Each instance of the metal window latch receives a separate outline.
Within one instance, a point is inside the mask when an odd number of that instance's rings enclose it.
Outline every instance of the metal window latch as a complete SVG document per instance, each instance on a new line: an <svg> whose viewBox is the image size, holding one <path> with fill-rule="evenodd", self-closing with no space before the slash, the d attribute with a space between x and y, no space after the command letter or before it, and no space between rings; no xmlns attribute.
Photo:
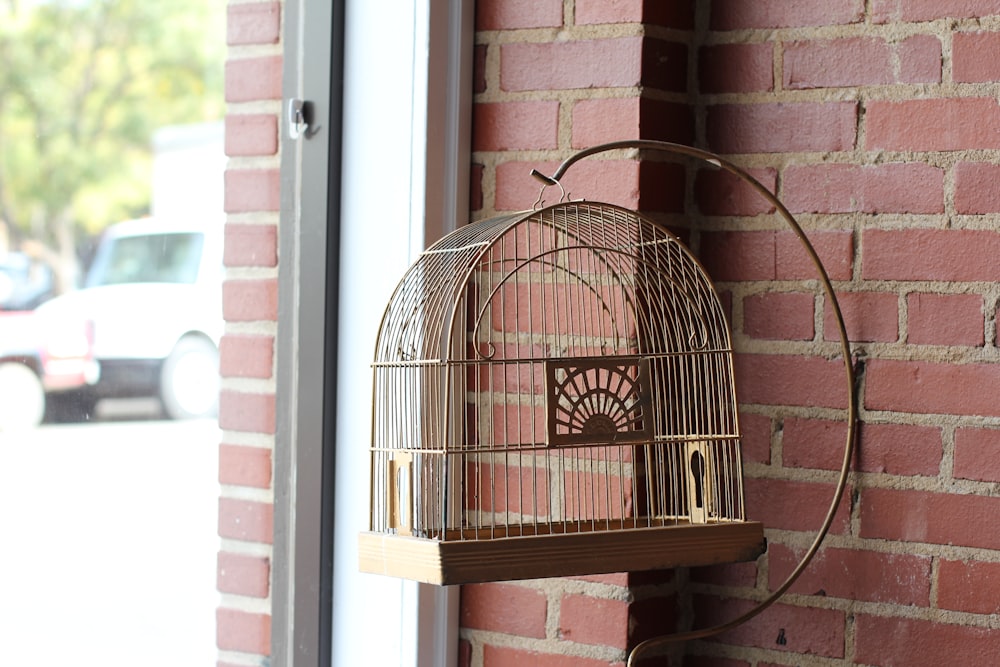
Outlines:
<svg viewBox="0 0 1000 667"><path fill-rule="evenodd" d="M311 103L298 98L293 98L288 100L287 109L288 134L291 139L296 140L309 132L311 109Z"/></svg>

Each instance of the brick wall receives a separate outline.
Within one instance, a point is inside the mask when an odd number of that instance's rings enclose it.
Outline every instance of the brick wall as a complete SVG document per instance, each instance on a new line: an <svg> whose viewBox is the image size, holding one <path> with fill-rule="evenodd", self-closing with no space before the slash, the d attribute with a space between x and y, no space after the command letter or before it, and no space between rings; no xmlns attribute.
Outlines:
<svg viewBox="0 0 1000 667"><path fill-rule="evenodd" d="M473 205L476 218L531 206L539 189L526 173L533 166L550 169L577 148L620 138L673 139L729 155L779 195L807 230L836 285L860 369L861 425L855 470L824 549L787 597L765 614L720 638L687 644L683 664L736 666L858 664L986 664L1000 642L992 615L1000 611L1000 533L989 526L1000 469L1000 404L991 391L997 380L997 218L1000 213L1000 108L995 97L1000 74L1000 8L995 2L918 0L675 3L573 0L525 3L479 0L477 14ZM509 664L618 664L648 626L648 594L664 629L726 621L782 582L809 544L831 497L843 448L846 399L834 320L800 245L764 203L721 174L666 169L654 161L612 154L573 166L565 182L573 195L657 211L686 233L731 308L743 422L748 514L768 526L769 551L755 563L679 572L654 583L638 583L634 575L482 585L463 589L462 663L473 667ZM602 619L583 632L577 615Z"/></svg>
<svg viewBox="0 0 1000 667"><path fill-rule="evenodd" d="M227 329L220 343L220 365L223 379L219 421L223 433L219 453L219 479L222 491L219 503L219 534L222 540L217 566L217 586L222 598L217 614L218 667L266 664L270 651L271 597L270 578L273 532L272 456L275 427L274 349L277 311L277 228L280 193L278 123L280 114L282 51L280 2L229 2L226 40L229 46L225 90L227 105L225 148L230 160L225 177L225 208L227 219L224 255L227 276L223 286L223 306Z"/></svg>
<svg viewBox="0 0 1000 667"><path fill-rule="evenodd" d="M1000 477L1000 410L991 390L997 378L997 219L1000 214L1000 108L995 100L1000 56L1000 9L993 0L910 0L661 2L654 0L479 0L477 17L473 216L529 207L539 192L527 169L552 167L575 149L617 138L667 138L727 153L779 194L807 229L838 288L860 365L863 422L855 473L826 547L792 592L776 607L724 637L683 646L685 665L725 667L850 664L991 664L998 644L994 620L1000 598L1000 535L987 520L1000 503L994 496ZM655 161L611 154L575 166L566 182L573 194L654 211L685 232L717 281L731 312L739 359L749 514L767 524L770 551L755 563L668 573L626 574L482 585L463 589L461 647L462 665L621 665L629 645L662 629L727 620L780 581L808 544L832 490L843 437L844 404L830 314L795 241L760 202L719 174L676 171ZM222 424L218 636L221 665L260 665L269 653L276 251L281 2L230 1L228 30L226 211L227 223Z"/></svg>

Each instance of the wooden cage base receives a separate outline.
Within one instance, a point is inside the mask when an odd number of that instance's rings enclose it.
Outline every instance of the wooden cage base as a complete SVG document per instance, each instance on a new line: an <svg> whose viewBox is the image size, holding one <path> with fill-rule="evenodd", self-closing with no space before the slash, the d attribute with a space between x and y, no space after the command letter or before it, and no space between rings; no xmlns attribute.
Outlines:
<svg viewBox="0 0 1000 667"><path fill-rule="evenodd" d="M731 523L687 525L582 533L568 533L483 540L442 541L369 532L361 533L359 541L360 571L443 585L676 568L755 560L766 548L762 522L737 522Z"/></svg>

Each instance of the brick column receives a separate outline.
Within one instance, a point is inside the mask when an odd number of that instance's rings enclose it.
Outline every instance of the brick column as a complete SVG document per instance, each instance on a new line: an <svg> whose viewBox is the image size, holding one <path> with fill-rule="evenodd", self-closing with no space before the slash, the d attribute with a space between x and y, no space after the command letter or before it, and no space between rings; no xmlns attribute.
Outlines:
<svg viewBox="0 0 1000 667"><path fill-rule="evenodd" d="M271 598L270 574L273 534L272 456L275 430L274 363L277 306L277 229L280 194L278 124L280 113L282 52L281 37L281 2L233 2L228 7L227 40L229 47L225 85L227 108L225 146L229 161L225 177L225 209L227 216L224 256L226 279L223 286L223 308L227 328L219 346L222 381L219 421L224 436L219 451L219 479L222 491L219 506L219 534L223 543L218 557L217 586L222 596L217 615L217 642L220 653L219 667L262 663L270 653Z"/></svg>
<svg viewBox="0 0 1000 667"><path fill-rule="evenodd" d="M690 46L694 24L693 3L607 2L596 0L521 2L482 0L477 3L472 205L474 218L530 208L538 196L540 184L528 175L531 167L552 172L561 160L581 148L619 139L651 138L691 143L695 131L688 90ZM672 572L607 575L463 586L461 617L461 664L470 667L513 665L584 666L623 665L629 648L644 638L675 627L675 580ZM622 151L599 156L575 165L563 182L571 196L618 204L674 218L685 209L686 181L684 169ZM559 198L553 187L544 194L550 204Z"/></svg>

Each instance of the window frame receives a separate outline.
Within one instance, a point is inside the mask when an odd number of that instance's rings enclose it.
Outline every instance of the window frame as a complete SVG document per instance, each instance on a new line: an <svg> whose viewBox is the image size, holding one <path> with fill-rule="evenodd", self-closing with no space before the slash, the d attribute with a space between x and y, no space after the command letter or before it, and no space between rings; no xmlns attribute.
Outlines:
<svg viewBox="0 0 1000 667"><path fill-rule="evenodd" d="M289 139L286 118L281 118L282 223L279 228L279 302L277 351L277 427L274 460L275 521L272 584L272 656L277 666L320 667L337 664L395 664L419 667L457 664L458 590L358 573L356 533L367 528L371 361L378 322L390 288L421 249L452 229L467 216L470 160L473 0L409 0L387 17L381 5L361 0L285 0L283 97L308 100L311 130L299 140Z"/></svg>

